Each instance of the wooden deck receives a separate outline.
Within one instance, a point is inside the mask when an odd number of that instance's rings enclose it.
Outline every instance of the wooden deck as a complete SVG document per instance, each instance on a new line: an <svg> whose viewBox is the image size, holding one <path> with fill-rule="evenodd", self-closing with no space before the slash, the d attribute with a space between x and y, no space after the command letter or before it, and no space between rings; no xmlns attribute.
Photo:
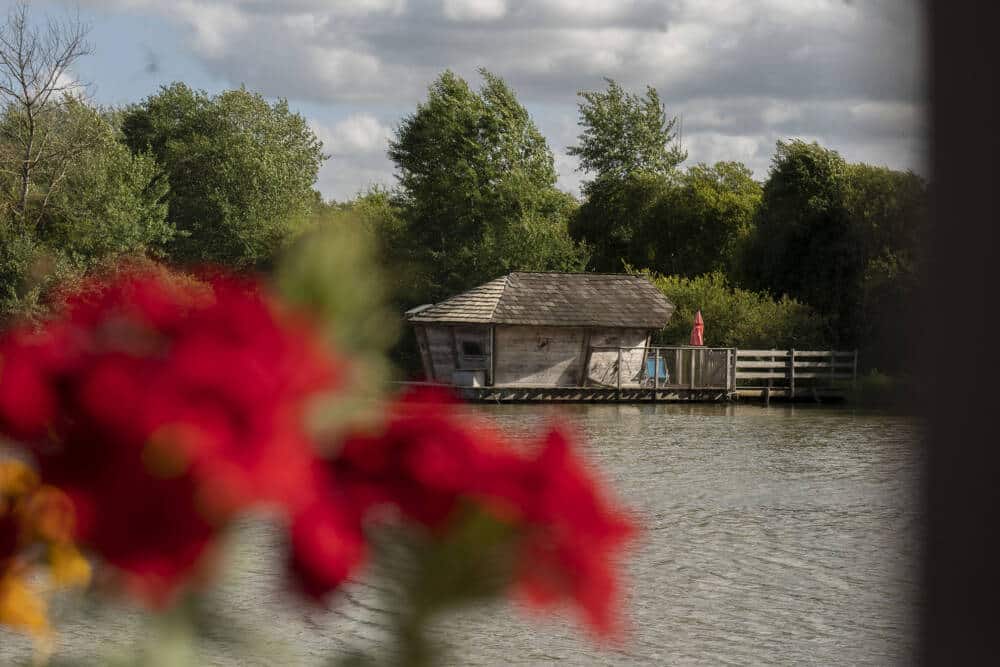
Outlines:
<svg viewBox="0 0 1000 667"><path fill-rule="evenodd" d="M593 346L591 351L597 351L612 360L601 382L592 382L585 386L496 385L492 386L448 386L466 400L481 402L713 402L736 400L760 400L767 403L773 400L825 402L843 400L857 381L857 352L829 350L749 350L685 346L644 348ZM642 364L624 363L630 359L636 359L637 352Z"/></svg>
<svg viewBox="0 0 1000 667"><path fill-rule="evenodd" d="M717 402L730 400L732 397L725 388L712 389L662 388L657 390L644 388L625 388L618 390L614 388L592 387L492 387L470 388L455 388L463 399L480 402L515 403L540 402L589 402L604 403L623 402L630 403L695 401L700 402Z"/></svg>

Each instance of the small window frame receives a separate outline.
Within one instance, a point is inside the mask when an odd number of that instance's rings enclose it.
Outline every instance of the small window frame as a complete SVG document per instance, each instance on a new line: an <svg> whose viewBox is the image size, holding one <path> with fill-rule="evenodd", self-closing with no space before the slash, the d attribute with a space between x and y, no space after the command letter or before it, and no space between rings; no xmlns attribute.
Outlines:
<svg viewBox="0 0 1000 667"><path fill-rule="evenodd" d="M465 357L485 357L486 353L483 345L480 341L470 340L461 340L461 354Z"/></svg>

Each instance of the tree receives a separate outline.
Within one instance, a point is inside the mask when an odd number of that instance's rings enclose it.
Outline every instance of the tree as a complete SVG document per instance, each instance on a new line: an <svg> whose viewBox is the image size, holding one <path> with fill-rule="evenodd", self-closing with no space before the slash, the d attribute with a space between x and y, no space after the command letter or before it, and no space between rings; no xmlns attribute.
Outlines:
<svg viewBox="0 0 1000 667"><path fill-rule="evenodd" d="M0 96L7 107L3 141L19 158L10 171L17 175L16 190L12 210L22 227L33 225L43 213L49 201L48 194L56 191L62 179L63 169L81 150L81 145L73 141L51 141L54 123L46 122L47 117L56 113L82 85L68 76L67 70L76 60L91 52L86 39L89 28L77 20L61 20L48 18L45 30L30 25L27 2L17 2L9 12L6 22L0 29ZM47 168L52 176L46 184L46 195L41 197L33 215L28 209L36 169Z"/></svg>
<svg viewBox="0 0 1000 667"><path fill-rule="evenodd" d="M750 236L761 199L762 186L753 179L750 169L738 162L719 162L714 165L698 164L691 167L661 196L642 221L637 239L637 247L632 254L636 261L660 273L693 277L710 272L732 273L739 250Z"/></svg>
<svg viewBox="0 0 1000 667"><path fill-rule="evenodd" d="M753 289L766 290L776 295L786 294L805 301L832 317L838 325L833 342L841 345L849 343L847 319L864 270L864 259L859 238L852 226L843 201L847 179L847 164L838 152L796 139L790 142L779 142L764 189L755 233L743 262L744 282Z"/></svg>
<svg viewBox="0 0 1000 667"><path fill-rule="evenodd" d="M868 366L892 373L907 371L905 360L912 357L907 350L913 338L910 334L918 304L918 289L922 279L923 263L921 255L928 219L926 182L916 174L863 164L851 164L848 168L845 204L852 226L860 236L865 260L864 272L853 325L853 334Z"/></svg>
<svg viewBox="0 0 1000 667"><path fill-rule="evenodd" d="M846 162L837 152L809 142L779 142L763 195L757 224L740 262L743 285L776 295L788 294L813 306L830 319L832 345L862 347L866 365L896 370L903 359L904 323L918 279L920 241L926 221L926 186L916 174Z"/></svg>
<svg viewBox="0 0 1000 667"><path fill-rule="evenodd" d="M651 208L674 184L677 166L686 158L686 153L676 144L676 118L669 118L655 88L647 87L643 96L627 92L614 80L608 78L606 91L587 91L578 93L585 100L579 104L581 132L578 145L568 147L568 153L580 158L580 169L593 174L593 178L583 184L586 200L571 223L572 237L593 247L591 267L601 271L621 271L623 263L647 267L651 249L643 236L642 225Z"/></svg>
<svg viewBox="0 0 1000 667"><path fill-rule="evenodd" d="M61 179L59 188L47 194L48 202L36 230L37 237L50 248L61 252L81 270L89 270L93 265L110 257L133 254L162 256L174 236L174 227L166 220L168 184L159 174L154 158L147 153L133 155L122 142L116 113L103 113L77 100L72 100L46 120L56 126L50 133L54 143L65 141L62 136L87 137L74 158L59 166L57 175L50 164L38 167L39 183Z"/></svg>
<svg viewBox="0 0 1000 667"><path fill-rule="evenodd" d="M580 158L580 169L592 173L598 178L624 179L636 173L669 176L688 155L676 142L676 117L668 118L656 88L647 85L645 94L641 96L627 92L614 79L606 78L607 89L603 91L582 91L577 94L585 101L579 104L580 118L579 125L584 128L578 138L579 144L568 148L568 153Z"/></svg>
<svg viewBox="0 0 1000 667"><path fill-rule="evenodd" d="M448 70L431 85L427 99L402 120L388 151L398 170L400 206L413 259L423 267L424 299L439 299L510 270L547 270L582 266L583 250L569 239L566 231L567 197L555 188L556 175L552 153L526 110L521 106L512 90L498 77L482 69L483 87L475 93L463 79ZM529 248L523 241L527 234L539 244Z"/></svg>
<svg viewBox="0 0 1000 667"><path fill-rule="evenodd" d="M151 151L162 169L161 176L169 181L168 219L180 233L171 248L171 254L178 261L221 263L242 268L267 262L315 206L314 183L323 158L322 145L301 115L291 112L286 101L270 104L260 95L241 88L227 91L213 97L177 82L126 111L123 122L124 139L135 154Z"/></svg>
<svg viewBox="0 0 1000 667"><path fill-rule="evenodd" d="M572 237L588 245L592 249L589 267L600 272L621 272L625 264L641 268L657 266L654 246L648 243L649 220L653 210L670 194L673 183L661 175L645 173L634 173L621 178L598 178L587 186L587 200L575 211L569 227Z"/></svg>
<svg viewBox="0 0 1000 667"><path fill-rule="evenodd" d="M158 169L151 155L133 155L120 141L115 115L102 112L75 98L69 98L59 107L39 119L37 128L51 146L74 146L60 161L41 161L33 168L32 189L27 208L33 224L29 227L8 223L16 218L19 176L15 167L21 160L5 129L19 122L16 109L9 107L0 116L0 207L12 214L0 228L0 319L16 315L29 317L44 314L47 295L56 287L112 259L126 255L159 255L173 236L173 229L166 220L166 180L157 179Z"/></svg>

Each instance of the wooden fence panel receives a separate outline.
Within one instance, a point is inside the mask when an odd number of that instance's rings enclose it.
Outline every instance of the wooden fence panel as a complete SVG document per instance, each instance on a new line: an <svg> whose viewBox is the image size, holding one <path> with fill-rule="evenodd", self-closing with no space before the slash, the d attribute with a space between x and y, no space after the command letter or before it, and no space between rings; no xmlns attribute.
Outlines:
<svg viewBox="0 0 1000 667"><path fill-rule="evenodd" d="M857 351L827 350L740 350L735 353L735 377L737 389L781 389L791 396L807 392L835 389L843 385L856 383L857 363Z"/></svg>

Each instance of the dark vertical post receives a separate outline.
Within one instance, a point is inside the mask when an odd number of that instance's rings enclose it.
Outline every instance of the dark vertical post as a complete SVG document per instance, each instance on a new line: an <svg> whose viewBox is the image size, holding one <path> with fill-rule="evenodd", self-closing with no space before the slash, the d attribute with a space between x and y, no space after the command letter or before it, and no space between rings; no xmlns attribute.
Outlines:
<svg viewBox="0 0 1000 667"><path fill-rule="evenodd" d="M789 350L788 371L790 387L790 398L794 400L795 392L795 350L793 349Z"/></svg>
<svg viewBox="0 0 1000 667"><path fill-rule="evenodd" d="M660 360L659 351L658 347L654 349L654 372L653 370L654 378L654 401L656 398L656 393L659 387L659 358Z"/></svg>
<svg viewBox="0 0 1000 667"><path fill-rule="evenodd" d="M734 372L735 359L737 352L735 349L727 349L726 356L726 383L727 397L729 397L735 393L735 381Z"/></svg>
<svg viewBox="0 0 1000 667"><path fill-rule="evenodd" d="M696 370L696 360L695 353L698 348L690 348L690 377L689 381L691 390L694 390L696 385L696 380L695 376Z"/></svg>
<svg viewBox="0 0 1000 667"><path fill-rule="evenodd" d="M774 372L774 366L775 358L774 351L772 348L771 353L769 360L771 362L767 370L767 378L768 400L769 402L770 389L773 384L773 379L772 375Z"/></svg>
<svg viewBox="0 0 1000 667"><path fill-rule="evenodd" d="M853 357L852 380L852 390L855 391L857 390L857 384L858 362L858 350L855 348Z"/></svg>
<svg viewBox="0 0 1000 667"><path fill-rule="evenodd" d="M622 349L619 345L618 349L617 370L617 389L618 395L617 397L620 401L620 397L622 382Z"/></svg>
<svg viewBox="0 0 1000 667"><path fill-rule="evenodd" d="M588 376L590 356L590 338L591 334L589 329L583 329L583 335L581 357L581 367L579 375L578 386L582 387L586 385L586 381Z"/></svg>
<svg viewBox="0 0 1000 667"><path fill-rule="evenodd" d="M490 346L489 385L493 386L495 383L496 355L496 337L495 333L496 327L491 325L490 330Z"/></svg>
<svg viewBox="0 0 1000 667"><path fill-rule="evenodd" d="M926 247L928 262L922 303L907 314L915 344L910 350L928 389L917 392L919 413L930 416L929 442L923 476L927 497L923 519L925 537L922 596L923 626L913 634L921 640L923 655L916 662L927 664L976 664L997 650L996 604L1000 587L1000 533L1000 489L995 472L1000 468L1000 449L996 445L996 380L1000 375L1000 355L996 354L996 310L983 305L995 302L995 268L999 260L995 187L1000 178L1000 163L996 159L1000 138L1000 76L1000 46L995 27L1000 24L1000 3L935 0L926 25L933 31L930 80L933 96L931 159L933 191ZM944 304L949 313L962 313L961 357L976 363L957 363L953 355L935 353L943 341L954 339L954 318L925 316Z"/></svg>
<svg viewBox="0 0 1000 667"><path fill-rule="evenodd" d="M453 364L453 373L451 378L449 378L449 384L454 384L454 372L460 369L460 361L456 336L455 327L448 327L451 341L451 348Z"/></svg>

